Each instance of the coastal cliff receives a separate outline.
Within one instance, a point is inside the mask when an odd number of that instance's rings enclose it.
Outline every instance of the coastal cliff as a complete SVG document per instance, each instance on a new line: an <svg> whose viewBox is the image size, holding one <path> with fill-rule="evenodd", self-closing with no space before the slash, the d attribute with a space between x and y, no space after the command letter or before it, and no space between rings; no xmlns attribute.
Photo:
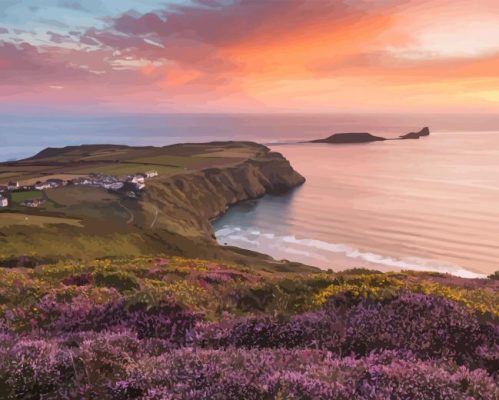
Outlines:
<svg viewBox="0 0 499 400"><path fill-rule="evenodd" d="M274 261L271 257L249 251L228 246L219 246L214 237L211 220L223 214L230 206L242 201L256 199L268 193L282 193L302 184L305 180L281 154L273 152L266 146L251 142L212 142L208 143L179 144L162 147L137 147L110 145L88 145L44 150L34 157L4 165L14 175L25 168L28 172L15 176L22 186L41 179L89 176L101 179L111 176L152 172L156 174L145 182L145 187L132 189L130 184L118 191L72 184L49 190L20 193L25 196L30 195L42 196L45 201L42 207L28 209L19 203L17 194L12 196L12 206L1 211L0 228L0 260L9 261L9 265L17 265L19 256L29 255L35 266L40 260L83 259L163 254L226 260L251 265L283 269L316 270L296 263Z"/></svg>
<svg viewBox="0 0 499 400"><path fill-rule="evenodd" d="M213 241L213 233L210 221L224 213L230 206L242 201L260 198L266 194L276 194L285 192L304 183L306 179L293 169L289 162L279 153L272 152L262 146L263 151L254 158L248 159L236 165L218 168L209 168L190 173L177 175L152 183L144 194L144 204L152 205L161 215L155 225L186 237L203 239Z"/></svg>

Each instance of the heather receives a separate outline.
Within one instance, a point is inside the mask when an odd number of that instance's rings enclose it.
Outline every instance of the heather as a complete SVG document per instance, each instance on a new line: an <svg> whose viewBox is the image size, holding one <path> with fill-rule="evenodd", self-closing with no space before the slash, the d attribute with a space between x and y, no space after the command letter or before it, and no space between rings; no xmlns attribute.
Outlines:
<svg viewBox="0 0 499 400"><path fill-rule="evenodd" d="M84 263L46 265L32 269L0 269L0 398L12 399L359 399L494 399L499 396L497 366L499 362L498 281L493 279L470 280L432 273L382 273L366 270L353 270L340 273L286 273L253 269L246 266L172 257L163 258L107 259Z"/></svg>

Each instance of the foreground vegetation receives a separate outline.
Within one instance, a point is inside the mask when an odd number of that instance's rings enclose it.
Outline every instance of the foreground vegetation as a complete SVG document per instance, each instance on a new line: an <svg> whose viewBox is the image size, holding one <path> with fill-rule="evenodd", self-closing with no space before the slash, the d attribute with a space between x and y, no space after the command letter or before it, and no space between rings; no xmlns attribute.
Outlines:
<svg viewBox="0 0 499 400"><path fill-rule="evenodd" d="M0 269L0 399L357 399L496 399L498 395L498 280L470 280L432 273L381 273L365 270L308 274L280 273L212 262L171 257L101 260L85 263L63 263L28 269Z"/></svg>

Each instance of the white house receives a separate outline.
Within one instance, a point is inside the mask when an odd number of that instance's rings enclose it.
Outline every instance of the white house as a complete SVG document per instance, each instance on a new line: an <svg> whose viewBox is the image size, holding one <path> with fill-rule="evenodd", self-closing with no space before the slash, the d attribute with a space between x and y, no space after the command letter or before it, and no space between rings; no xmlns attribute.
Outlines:
<svg viewBox="0 0 499 400"><path fill-rule="evenodd" d="M52 185L50 183L44 182L45 183L40 183L35 185L34 188L37 190L44 190L52 188Z"/></svg>
<svg viewBox="0 0 499 400"><path fill-rule="evenodd" d="M138 190L143 190L145 187L145 183L136 183L135 185Z"/></svg>
<svg viewBox="0 0 499 400"><path fill-rule="evenodd" d="M105 189L112 190L119 190L123 188L124 184L125 183L119 182L114 182L112 183L107 183L103 184L103 186Z"/></svg>
<svg viewBox="0 0 499 400"><path fill-rule="evenodd" d="M149 171L145 172L146 179L147 178L152 178L158 176L158 172L154 170Z"/></svg>
<svg viewBox="0 0 499 400"><path fill-rule="evenodd" d="M1 196L0 197L0 207L8 207L9 203L8 198Z"/></svg>
<svg viewBox="0 0 499 400"><path fill-rule="evenodd" d="M132 178L131 182L135 184L144 184L145 180L144 176L140 175L136 175Z"/></svg>
<svg viewBox="0 0 499 400"><path fill-rule="evenodd" d="M45 200L43 199L33 199L31 200L26 200L20 203L23 206L32 208L36 208L40 206L41 205L45 204Z"/></svg>
<svg viewBox="0 0 499 400"><path fill-rule="evenodd" d="M10 190L14 190L18 188L19 188L19 183L16 181L12 181L8 183L8 189Z"/></svg>

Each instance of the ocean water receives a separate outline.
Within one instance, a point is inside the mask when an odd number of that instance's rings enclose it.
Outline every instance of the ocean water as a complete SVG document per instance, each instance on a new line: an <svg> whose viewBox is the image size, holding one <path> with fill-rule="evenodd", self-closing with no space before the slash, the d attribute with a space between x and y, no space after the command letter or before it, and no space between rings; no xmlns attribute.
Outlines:
<svg viewBox="0 0 499 400"><path fill-rule="evenodd" d="M324 268L339 269L356 266L364 266L384 270L410 269L440 271L466 277L482 276L499 269L499 132L435 132L429 137L418 140L392 141L351 145L306 144L274 145L273 150L281 152L307 180L303 186L284 196L267 196L260 200L238 205L215 223L216 237L220 243L238 246L270 254L276 258L298 261Z"/></svg>
<svg viewBox="0 0 499 400"><path fill-rule="evenodd" d="M492 126L499 128L499 115L424 115L408 114L404 115L366 114L307 115L293 114L282 115L236 114L192 114L108 115L60 115L56 113L39 115L12 115L2 114L0 109L0 162L30 156L47 147L60 147L70 145L105 143L136 145L165 145L182 142L203 142L217 140L249 140L265 143L278 143L325 137L335 132L366 131L383 135L395 135L418 129L427 124L432 130L445 131L490 130Z"/></svg>
<svg viewBox="0 0 499 400"><path fill-rule="evenodd" d="M279 258L299 261L325 268L338 269L355 266L367 266L379 269L421 269L448 272L464 276L480 276L499 270L499 115L381 115L204 115L182 114L159 115L67 116L50 115L18 116L0 114L0 161L27 157L47 147L97 143L140 145L164 145L182 142L203 142L215 140L251 140L268 144L276 151L282 152L308 181L302 187L284 196L267 196L259 201L238 205L214 224L219 242L257 250ZM394 141L361 145L289 144L293 142L324 137L336 132L365 131L389 137L419 129L426 124L433 130L431 136L420 140Z"/></svg>

